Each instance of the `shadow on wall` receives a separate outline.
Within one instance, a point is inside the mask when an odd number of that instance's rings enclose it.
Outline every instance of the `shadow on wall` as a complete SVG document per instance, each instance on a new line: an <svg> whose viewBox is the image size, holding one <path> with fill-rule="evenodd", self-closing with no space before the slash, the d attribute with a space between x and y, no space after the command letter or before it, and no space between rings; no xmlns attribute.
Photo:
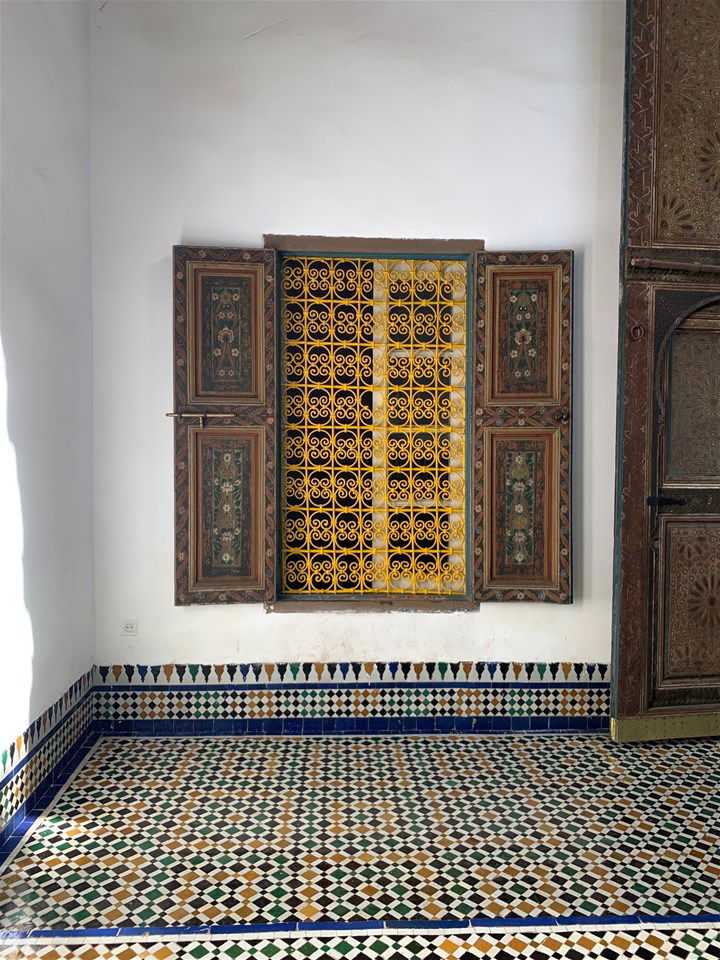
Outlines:
<svg viewBox="0 0 720 960"><path fill-rule="evenodd" d="M3 616L2 669L0 673L0 731L10 740L62 694L92 663L91 389L92 385L89 222L89 57L87 7L82 3L1 3L1 155L0 340L4 362L0 378L0 491L3 545L0 554L0 576Z"/></svg>

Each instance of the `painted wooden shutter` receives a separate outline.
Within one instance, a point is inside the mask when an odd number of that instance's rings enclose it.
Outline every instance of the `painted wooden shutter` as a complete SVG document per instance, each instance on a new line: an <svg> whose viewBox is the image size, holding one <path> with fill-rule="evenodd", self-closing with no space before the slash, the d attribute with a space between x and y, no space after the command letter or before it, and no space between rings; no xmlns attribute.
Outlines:
<svg viewBox="0 0 720 960"><path fill-rule="evenodd" d="M269 601L275 597L276 569L276 516L275 345L276 251L179 246L174 249L175 552L175 601L177 605Z"/></svg>
<svg viewBox="0 0 720 960"><path fill-rule="evenodd" d="M480 601L515 600L571 602L571 515L572 251L512 253L481 253L477 255L477 355L475 448L475 597Z"/></svg>

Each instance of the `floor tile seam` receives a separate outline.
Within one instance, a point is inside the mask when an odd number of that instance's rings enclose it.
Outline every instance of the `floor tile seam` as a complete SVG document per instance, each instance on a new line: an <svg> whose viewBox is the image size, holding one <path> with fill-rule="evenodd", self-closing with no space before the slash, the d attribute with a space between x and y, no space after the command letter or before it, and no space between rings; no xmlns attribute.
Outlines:
<svg viewBox="0 0 720 960"><path fill-rule="evenodd" d="M586 690L609 691L611 686L610 682L573 680L551 681L543 680L517 681L511 680L497 681L433 680L369 681L348 681L268 682L229 683L205 682L189 683L111 683L94 685L92 691L107 693L111 692L210 691L214 692L223 691L233 692L270 690L296 692L300 691L335 690L347 691L360 690L424 690L428 689L489 690L537 689L562 691L570 689L579 691Z"/></svg>
<svg viewBox="0 0 720 960"><path fill-rule="evenodd" d="M155 735L147 733L125 733L115 734L111 731L100 730L100 740L125 741L143 740L156 741L166 739L176 741L184 739L231 739L245 742L254 740L286 742L291 741L324 740L352 741L363 740L377 742L383 739L408 739L411 735L413 741L420 741L424 739L439 740L466 740L474 743L483 737L497 739L497 734L487 731L479 733L430 731L413 734L386 732L377 734L362 732L351 735L322 733L243 735L222 732L218 734L203 732L198 733L186 732ZM578 729L544 731L524 729L502 731L506 736L528 738L535 737L546 740L552 737L571 738L577 737L602 739L604 743L613 744L606 731Z"/></svg>
<svg viewBox="0 0 720 960"><path fill-rule="evenodd" d="M11 867L15 859L29 841L39 824L53 812L65 793L79 776L85 766L98 750L100 744L104 738L99 736L94 742L69 776L59 787L50 800L38 813L34 820L25 831L21 838L11 851L5 860L0 861L0 877ZM0 943L2 939L2 932L0 928ZM52 777L55 771L49 775Z"/></svg>
<svg viewBox="0 0 720 960"><path fill-rule="evenodd" d="M344 940L359 941L371 939L384 939L401 940L411 937L432 941L440 937L467 937L490 936L501 938L511 936L572 936L580 934L623 934L656 933L668 936L689 931L700 934L706 934L720 929L720 923L710 924L685 923L659 926L646 924L632 925L588 925L561 927L540 926L524 927L454 927L405 929L383 928L361 930L293 931L258 933L223 932L219 933L178 933L98 936L97 931L94 935L70 937L61 933L45 936L22 936L0 937L0 948L15 945L49 945L58 944L71 945L195 942L217 943L228 942L246 943L271 941Z"/></svg>
<svg viewBox="0 0 720 960"><path fill-rule="evenodd" d="M166 942L174 940L239 940L292 939L304 940L316 938L329 939L340 937L353 939L377 936L396 937L495 934L502 935L544 933L616 932L694 930L700 931L720 930L720 917L710 920L685 915L681 917L647 917L636 921L618 915L604 920L592 918L558 918L531 918L531 923L503 922L502 917L496 923L483 919L468 923L428 925L419 920L416 925L400 926L373 921L291 929L262 929L262 924L248 925L248 929L242 929L242 925L206 925L185 928L177 926L144 930L132 927L13 931L0 930L0 944L60 942L67 943L94 942Z"/></svg>

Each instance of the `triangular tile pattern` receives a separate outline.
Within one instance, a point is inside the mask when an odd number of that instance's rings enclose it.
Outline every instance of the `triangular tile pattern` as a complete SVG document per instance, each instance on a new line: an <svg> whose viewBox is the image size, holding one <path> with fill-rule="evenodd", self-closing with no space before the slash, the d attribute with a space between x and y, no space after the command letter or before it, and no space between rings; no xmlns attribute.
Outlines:
<svg viewBox="0 0 720 960"><path fill-rule="evenodd" d="M398 684L443 682L478 683L485 685L496 683L607 683L609 679L609 664L562 662L382 662L304 662L225 664L173 664L138 665L118 664L96 666L94 670L95 683L99 686L132 685L142 686L181 685L185 686L283 684L289 685L330 683L345 684L390 683Z"/></svg>
<svg viewBox="0 0 720 960"><path fill-rule="evenodd" d="M90 670L81 677L47 710L23 732L5 749L0 752L0 781L17 766L40 740L44 738L73 708L89 691L93 682L93 670Z"/></svg>

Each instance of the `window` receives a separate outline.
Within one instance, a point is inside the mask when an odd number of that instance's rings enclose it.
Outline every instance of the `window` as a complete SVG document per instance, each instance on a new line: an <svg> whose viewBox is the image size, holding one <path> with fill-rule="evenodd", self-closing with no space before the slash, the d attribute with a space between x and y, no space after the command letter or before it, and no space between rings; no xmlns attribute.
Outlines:
<svg viewBox="0 0 720 960"><path fill-rule="evenodd" d="M465 595L467 588L467 378L468 261L453 259L323 256L293 254L282 258L280 266L280 314L281 593L286 594L408 594Z"/></svg>
<svg viewBox="0 0 720 960"><path fill-rule="evenodd" d="M175 247L174 255L175 418L175 595L177 604L263 602L315 609L313 603L465 608L481 601L529 600L568 603L571 599L571 500L572 251L490 253L480 241L394 241L333 238L266 237L265 249Z"/></svg>

